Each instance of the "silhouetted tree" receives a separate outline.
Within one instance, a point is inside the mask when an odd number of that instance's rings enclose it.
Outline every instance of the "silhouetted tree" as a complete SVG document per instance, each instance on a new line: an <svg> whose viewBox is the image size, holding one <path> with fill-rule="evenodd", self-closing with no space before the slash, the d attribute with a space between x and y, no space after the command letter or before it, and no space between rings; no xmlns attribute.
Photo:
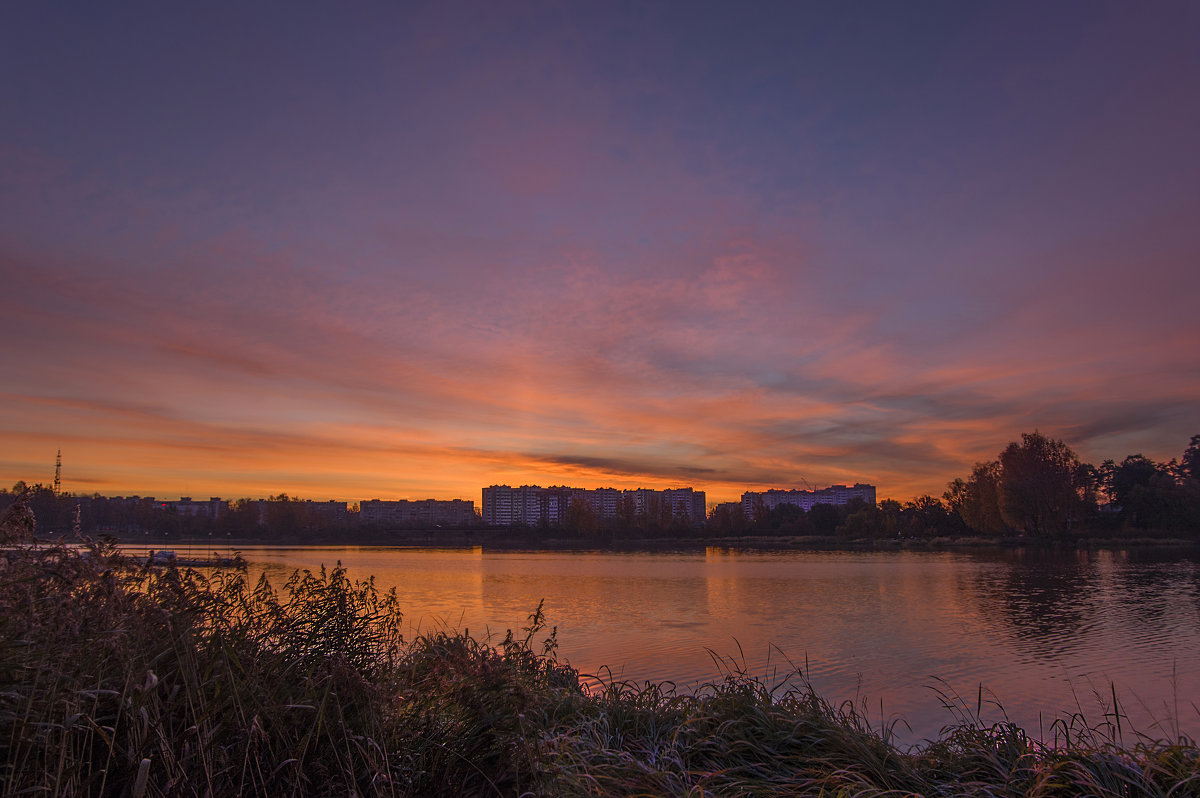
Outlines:
<svg viewBox="0 0 1200 798"><path fill-rule="evenodd" d="M636 504L633 498L627 494L623 494L618 500L617 505L617 518L619 526L618 531L627 534L636 528L637 520L637 515Z"/></svg>
<svg viewBox="0 0 1200 798"><path fill-rule="evenodd" d="M6 544L27 542L33 539L36 525L36 520L29 504L29 490L23 490L17 493L15 489L12 499L0 513L0 543Z"/></svg>
<svg viewBox="0 0 1200 798"><path fill-rule="evenodd" d="M657 526L660 533L664 533L672 529L675 516L673 505L668 501L655 496L650 499L648 510L648 516L656 509L657 511Z"/></svg>
<svg viewBox="0 0 1200 798"><path fill-rule="evenodd" d="M956 513L967 527L978 533L988 535L999 535L1010 531L1000 510L1000 483L1001 467L998 461L976 463L968 480L957 479L950 483L948 489L943 495L951 512Z"/></svg>
<svg viewBox="0 0 1200 798"><path fill-rule="evenodd" d="M19 481L13 485L13 493L17 496L24 496L24 503L36 521L35 534L40 537L61 533L67 533L72 529L75 501L68 493L55 493L52 487L38 483L30 486L23 481Z"/></svg>
<svg viewBox="0 0 1200 798"><path fill-rule="evenodd" d="M742 535L747 529L750 523L746 516L740 503L732 506L726 505L719 505L715 508L709 521L709 529L714 536Z"/></svg>
<svg viewBox="0 0 1200 798"><path fill-rule="evenodd" d="M260 534L260 511L258 502L247 498L243 498L235 501L228 510L221 515L219 522L221 532L232 537L247 538L255 537Z"/></svg>
<svg viewBox="0 0 1200 798"><path fill-rule="evenodd" d="M1200 481L1200 435L1195 435L1191 438L1189 446L1182 456L1180 463L1180 469L1185 478L1193 480Z"/></svg>
<svg viewBox="0 0 1200 798"><path fill-rule="evenodd" d="M796 535L802 533L801 524L806 514L798 505L787 503L777 505L766 512L760 527L760 531L782 535Z"/></svg>
<svg viewBox="0 0 1200 798"><path fill-rule="evenodd" d="M897 536L900 532L900 517L902 513L901 505L894 500L887 499L874 506L857 499L847 506L844 519L835 531L838 536L853 538L884 538Z"/></svg>
<svg viewBox="0 0 1200 798"><path fill-rule="evenodd" d="M815 533L819 535L830 536L834 534L842 520L841 514L836 506L829 504L816 504L809 511L807 515Z"/></svg>
<svg viewBox="0 0 1200 798"><path fill-rule="evenodd" d="M567 532L578 537L590 537L595 536L599 528L597 516L590 504L583 498L579 496L574 496L565 514L564 525Z"/></svg>
<svg viewBox="0 0 1200 798"><path fill-rule="evenodd" d="M1002 517L1009 526L1034 535L1058 535L1070 531L1084 513L1087 488L1081 469L1081 464L1074 452L1061 441L1046 437L1036 432L1023 434L1021 444L1012 443L1000 454L1000 509Z"/></svg>
<svg viewBox="0 0 1200 798"><path fill-rule="evenodd" d="M881 536L891 537L899 534L902 526L903 507L900 502L893 499L884 499L878 503L878 521L880 525L880 532Z"/></svg>
<svg viewBox="0 0 1200 798"><path fill-rule="evenodd" d="M847 512L835 531L837 536L855 539L882 537L881 523L878 508L864 505Z"/></svg>
<svg viewBox="0 0 1200 798"><path fill-rule="evenodd" d="M1173 462L1166 464L1157 463L1142 455L1129 455L1111 474L1111 492L1125 522L1135 528L1145 530L1194 530L1200 515L1199 487L1191 478L1176 478L1185 472L1185 467Z"/></svg>
<svg viewBox="0 0 1200 798"><path fill-rule="evenodd" d="M1136 527L1145 527L1151 516L1155 514L1154 507L1155 499L1151 485L1159 475L1164 473L1162 466L1139 453L1128 456L1117 466L1111 470L1109 492L1115 502L1119 507L1124 518Z"/></svg>
<svg viewBox="0 0 1200 798"><path fill-rule="evenodd" d="M951 516L945 504L935 497L925 495L905 504L903 510L903 516L906 522L904 534L915 537L920 536L938 536L950 534L956 531L950 521Z"/></svg>

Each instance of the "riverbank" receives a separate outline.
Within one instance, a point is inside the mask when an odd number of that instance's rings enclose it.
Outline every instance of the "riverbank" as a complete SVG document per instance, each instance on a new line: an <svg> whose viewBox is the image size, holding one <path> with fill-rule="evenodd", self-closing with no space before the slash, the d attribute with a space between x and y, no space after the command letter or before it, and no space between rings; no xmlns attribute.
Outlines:
<svg viewBox="0 0 1200 798"><path fill-rule="evenodd" d="M196 795L207 794L522 795L611 795L1000 794L1191 795L1200 773L1200 753L1192 741L1142 738L1117 714L1097 719L1070 718L1054 724L1040 742L1010 723L983 725L976 708L960 701L947 710L947 730L915 750L897 747L892 727L873 726L855 705L831 706L809 687L778 692L736 670L695 692L679 695L669 685L602 682L586 691L577 672L555 658L557 639L536 610L524 630L506 639L478 639L457 631L401 638L401 610L393 596L349 580L343 570L298 575L278 590L247 583L245 572L226 568L206 577L189 569L140 567L109 546L83 550L53 548L6 557L0 581L0 756L5 795L40 789L56 794Z"/></svg>
<svg viewBox="0 0 1200 798"><path fill-rule="evenodd" d="M229 552L245 546L382 546L450 548L482 548L503 551L516 550L537 551L702 551L710 546L738 550L856 551L899 551L1008 549L1103 550L1139 549L1200 550L1200 540L1193 538L1134 536L1124 537L1104 536L1058 539L964 536L954 537L850 538L831 536L799 536L753 535L715 537L573 538L533 531L515 534L505 529L433 529L429 530L396 530L385 535L373 535L360 538L345 534L309 537L299 540L248 537L215 539L209 536L166 538L151 543L145 536L116 536L115 541L144 550L185 550Z"/></svg>

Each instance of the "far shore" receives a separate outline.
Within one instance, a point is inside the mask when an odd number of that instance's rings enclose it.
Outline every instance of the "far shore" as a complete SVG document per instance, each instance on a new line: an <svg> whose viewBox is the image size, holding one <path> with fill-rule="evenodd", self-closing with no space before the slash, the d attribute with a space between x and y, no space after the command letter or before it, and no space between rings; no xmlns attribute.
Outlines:
<svg viewBox="0 0 1200 798"><path fill-rule="evenodd" d="M112 538L123 546L162 550L184 547L230 550L245 546L320 547L472 548L481 546L494 550L553 551L687 551L716 547L736 550L891 551L1045 549L1068 550L1116 550L1133 548L1200 549L1200 544L1195 540L1171 537L1082 537L1066 539L1045 539L1022 537L995 538L974 536L917 538L855 539L827 536L733 536L708 538L672 537L603 539L599 538L577 539L537 533L514 534L509 529L477 530L442 529L407 529L366 536L321 535L292 540L206 536L152 539L148 536L125 535ZM56 535L42 540L46 542L62 541L62 537Z"/></svg>

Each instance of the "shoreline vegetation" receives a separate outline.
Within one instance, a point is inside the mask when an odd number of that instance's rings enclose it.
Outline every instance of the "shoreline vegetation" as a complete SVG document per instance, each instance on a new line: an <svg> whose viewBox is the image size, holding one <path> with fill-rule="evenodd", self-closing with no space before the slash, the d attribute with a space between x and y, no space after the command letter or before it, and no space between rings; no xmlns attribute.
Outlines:
<svg viewBox="0 0 1200 798"><path fill-rule="evenodd" d="M663 545L795 548L921 548L998 546L1109 547L1200 544L1200 435L1194 436L1181 457L1161 464L1139 454L1094 466L1083 462L1063 442L1033 432L1008 445L993 461L976 463L969 478L950 481L942 497L923 496L904 503L887 498L873 505L854 498L843 505L817 504L807 510L787 502L768 507L762 501L718 504L702 524L662 502L636 511L630 501L620 506L615 516L599 516L586 500L576 499L555 523L509 527L484 526L480 518L473 524L434 527L366 522L343 504L333 517L324 503L301 500L282 494L263 500L209 501L201 512L179 511L171 504L138 497L73 496L56 488L17 482L11 492L0 488L0 512L21 501L33 514L40 537L72 540L72 529L94 537L111 536L126 543L161 549L188 543L228 547L234 543L354 545L480 545L558 548L659 547Z"/></svg>
<svg viewBox="0 0 1200 798"><path fill-rule="evenodd" d="M578 795L833 795L1200 796L1200 748L1184 735L1165 740L1131 730L1117 703L1100 719L1071 715L1054 721L1040 741L1011 723L981 723L982 700L945 697L947 724L937 739L905 750L896 745L893 725L871 725L864 707L828 704L797 673L799 688L774 688L733 668L693 693L677 693L671 684L636 684L584 676L556 658L557 636L537 607L523 630L484 640L463 629L404 638L396 595L349 578L343 569L297 572L281 586L249 582L244 565L200 571L134 562L111 543L33 546L23 518L10 512L0 524L6 548L0 561L0 797L24 794L144 796L191 795L567 796Z"/></svg>
<svg viewBox="0 0 1200 798"><path fill-rule="evenodd" d="M154 553L163 556L174 554L195 566L194 558L204 555L226 560L244 548L263 547L298 548L342 548L351 547L411 549L481 549L485 551L608 552L700 552L711 547L733 551L892 552L927 552L948 551L975 552L1032 549L1095 551L1153 550L1165 553L1175 552L1190 558L1200 553L1200 540L1174 537L1083 538L1053 541L1012 538L953 537L883 540L809 536L794 537L746 536L720 538L633 538L616 541L600 541L550 537L448 532L444 530L408 530L382 541L369 539L319 538L295 542L251 538L223 540L195 537L171 541L167 547L146 544L137 538L104 538L129 552Z"/></svg>

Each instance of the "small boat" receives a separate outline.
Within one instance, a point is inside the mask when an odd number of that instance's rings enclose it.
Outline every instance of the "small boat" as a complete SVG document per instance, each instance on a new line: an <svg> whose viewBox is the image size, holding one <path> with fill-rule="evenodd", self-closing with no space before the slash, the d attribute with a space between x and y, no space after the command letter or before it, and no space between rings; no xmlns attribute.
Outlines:
<svg viewBox="0 0 1200 798"><path fill-rule="evenodd" d="M201 567L233 567L244 561L237 552L231 555L223 555L213 552L207 555L194 556L190 554L180 557L176 551L168 549L152 550L141 556L134 555L132 559L154 566Z"/></svg>

